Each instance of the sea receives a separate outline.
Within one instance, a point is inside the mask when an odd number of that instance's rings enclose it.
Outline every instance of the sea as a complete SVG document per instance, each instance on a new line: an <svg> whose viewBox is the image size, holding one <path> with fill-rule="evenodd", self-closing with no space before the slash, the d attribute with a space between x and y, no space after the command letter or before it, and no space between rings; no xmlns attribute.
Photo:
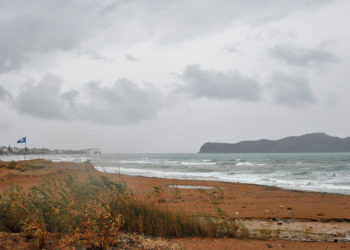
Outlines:
<svg viewBox="0 0 350 250"><path fill-rule="evenodd" d="M111 154L89 155L25 155L26 159L42 158L58 162L62 161L83 162L89 160L94 166L96 170L103 172L134 176L159 177L163 178L193 180L206 180L239 183L258 184L279 187L294 190L335 193L350 195L350 153L262 153L230 154L167 154ZM23 160L24 156L15 155L17 156L0 156L0 160L6 161L17 160Z"/></svg>

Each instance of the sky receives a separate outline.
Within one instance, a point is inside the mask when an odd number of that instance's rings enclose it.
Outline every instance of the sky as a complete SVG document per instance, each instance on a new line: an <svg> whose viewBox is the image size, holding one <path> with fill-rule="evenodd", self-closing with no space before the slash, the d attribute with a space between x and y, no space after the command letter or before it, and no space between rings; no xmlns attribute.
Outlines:
<svg viewBox="0 0 350 250"><path fill-rule="evenodd" d="M179 0L175 1L163 0L144 1L140 0L50 0L0 0L0 145L22 146L15 143L20 137L27 136L28 147L44 147L55 149L101 148L105 153L196 153L204 142L237 142L242 140L277 139L292 135L321 132L340 137L350 136L350 88L349 81L350 37L349 22L350 0Z"/></svg>

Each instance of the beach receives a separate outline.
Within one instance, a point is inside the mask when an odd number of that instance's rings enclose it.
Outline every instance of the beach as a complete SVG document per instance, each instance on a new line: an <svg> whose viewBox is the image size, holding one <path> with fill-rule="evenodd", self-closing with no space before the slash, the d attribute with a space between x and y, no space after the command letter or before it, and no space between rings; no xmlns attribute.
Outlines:
<svg viewBox="0 0 350 250"><path fill-rule="evenodd" d="M170 210L176 210L187 211L191 213L203 213L215 215L218 208L228 216L233 217L240 221L250 232L249 239L242 239L220 238L215 239L189 238L175 239L175 241L189 249L210 249L214 247L220 249L288 248L309 249L332 249L349 248L350 224L350 195L284 190L280 188L258 185L208 181L168 179L119 175L98 172L90 163L53 162L45 160L33 160L29 163L40 167L33 169L26 169L19 167L26 162L20 162L12 169L4 166L0 168L0 190L3 191L12 184L21 185L26 191L48 178L59 179L69 175L79 181L83 181L90 176L107 176L113 180L125 182L127 186L139 200L151 200L163 207ZM9 163L0 163L4 165Z"/></svg>
<svg viewBox="0 0 350 250"><path fill-rule="evenodd" d="M178 208L209 212L213 207L218 206L224 210L228 215L251 219L256 218L267 219L276 218L293 219L309 221L350 221L350 196L325 193L308 192L284 190L279 188L259 185L221 182L167 179L143 177L139 177L121 176L120 179L126 182L128 186L138 194L146 194L152 191L155 186L161 187L164 192L164 198L170 205ZM223 199L219 198L211 200L205 195L217 190L222 191ZM174 198L178 192L179 199ZM177 184L180 188L175 188Z"/></svg>

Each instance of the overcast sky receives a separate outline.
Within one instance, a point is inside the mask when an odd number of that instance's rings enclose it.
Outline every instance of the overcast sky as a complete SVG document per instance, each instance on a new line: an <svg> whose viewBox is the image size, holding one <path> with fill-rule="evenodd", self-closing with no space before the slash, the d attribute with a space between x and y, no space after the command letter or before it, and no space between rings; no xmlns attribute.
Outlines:
<svg viewBox="0 0 350 250"><path fill-rule="evenodd" d="M197 152L204 142L234 142L261 138L276 139L291 135L299 135L312 132L325 132L331 135L342 137L350 136L350 63L350 38L349 23L350 1L344 0L159 0L148 1L136 0L115 1L63 0L0 0L0 145L16 146L17 139L27 135L28 147L42 147L72 149L95 147L101 148L103 152Z"/></svg>

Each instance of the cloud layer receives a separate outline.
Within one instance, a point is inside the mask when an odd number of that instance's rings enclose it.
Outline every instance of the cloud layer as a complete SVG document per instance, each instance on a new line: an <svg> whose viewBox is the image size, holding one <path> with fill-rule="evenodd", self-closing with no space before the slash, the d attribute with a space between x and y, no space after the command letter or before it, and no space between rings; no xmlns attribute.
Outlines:
<svg viewBox="0 0 350 250"><path fill-rule="evenodd" d="M157 0L151 3L145 3L141 1L112 1L108 0L97 2L88 0L83 2L76 0L67 2L57 1L24 1L0 1L0 55L0 74L20 70L25 66L30 64L31 58L36 55L60 52L74 51L78 54L88 50L90 58L105 59L98 50L84 47L86 42L97 38L97 43L103 47L106 43L125 44L132 44L138 41L153 40L157 44L168 44L200 37L226 29L237 23L259 24L273 21L299 11L316 8L332 1L330 0L312 0L290 1L268 0L263 3L257 0L247 1L240 0L219 2L213 1L183 1ZM0 101L9 103L11 107L20 113L44 119L83 120L112 124L121 124L134 123L153 118L166 106L166 100L169 96L155 87L137 84L126 79L120 79L108 88L96 82L86 83L83 88L63 92L64 81L60 76L47 74L38 82L26 82L17 93L11 94L0 85ZM313 102L313 95L307 80L284 78L278 75L265 89L264 85L251 77L242 75L237 69L227 72L211 69L204 69L199 65L189 65L179 74L181 83L177 85L176 93L191 99L203 98L215 100L261 102L266 91L275 102L292 106L309 104ZM309 49L278 45L270 50L271 54L286 63L294 66L317 65L337 62L338 58L330 52L317 49ZM134 62L140 60L132 54L124 53L125 60Z"/></svg>
<svg viewBox="0 0 350 250"><path fill-rule="evenodd" d="M262 84L251 78L243 75L237 71L230 71L226 72L209 69L204 69L199 65L189 65L179 74L181 83L176 85L175 89L165 93L151 84L137 84L126 79L120 79L111 85L107 87L98 82L88 82L79 89L63 90L63 79L55 75L46 75L38 82L25 82L17 93L12 95L0 86L0 99L6 102L19 113L49 120L86 120L101 123L116 125L136 123L146 120L155 119L161 110L169 107L168 103L170 98L175 102L181 97L186 96L185 100L189 102L196 99L201 98L219 101L242 102L264 102L270 100L277 104L291 106L305 106L315 103L316 99L307 79L279 73L275 73L270 82Z"/></svg>
<svg viewBox="0 0 350 250"><path fill-rule="evenodd" d="M52 75L46 75L40 80L38 84L30 83L25 84L19 92L18 96L16 97L14 105L17 110L21 113L32 115L40 118L47 119L64 118L65 116L63 110L64 103L59 94L63 80L60 77Z"/></svg>
<svg viewBox="0 0 350 250"><path fill-rule="evenodd" d="M296 106L300 107L315 103L316 99L311 89L310 84L308 80L304 78L291 75L287 75L280 73L275 73L273 76L271 81L266 85L267 92L270 96L270 97L275 103L290 106Z"/></svg>
<svg viewBox="0 0 350 250"><path fill-rule="evenodd" d="M269 0L262 2L258 0L245 1L239 0L231 1L227 0L221 1L178 0L180 1L160 0L149 2L131 0L127 1L121 0L117 1L105 0L96 2L91 0L81 1L77 0L67 1L54 0L50 1L41 0L35 1L6 0L0 2L0 74L19 69L30 62L32 56L38 53L51 53L59 51L70 51L78 49L84 42L95 39L99 40L100 46L111 44L129 44L152 39L164 44L187 40L217 32L227 28L236 23L251 23L255 24L269 22L286 16L298 11L316 8L332 1L330 0L308 0L290 1Z"/></svg>
<svg viewBox="0 0 350 250"><path fill-rule="evenodd" d="M198 65L189 65L184 70L181 77L185 84L180 86L179 90L192 97L197 98L205 97L210 99L227 100L235 100L256 101L261 99L262 90L258 82L251 78L241 75L238 71L224 72L212 70L204 70Z"/></svg>
<svg viewBox="0 0 350 250"><path fill-rule="evenodd" d="M0 30L1 34L0 43L0 73L21 69L24 63L28 63L32 55L36 53L51 53L57 51L67 51L72 50L80 46L81 42L88 38L101 24L101 19L97 20L98 16L96 12L101 8L100 4L92 5L92 1L46 1L42 0L36 1L24 1L15 0L11 1L1 1L0 6Z"/></svg>
<svg viewBox="0 0 350 250"><path fill-rule="evenodd" d="M27 83L22 87L12 104L15 109L21 113L44 119L77 120L89 120L95 122L118 125L123 124L139 122L143 120L153 119L164 105L164 100L162 94L156 89L149 85L139 85L124 79L117 80L111 87L103 87L97 82L86 83L81 90L62 91L62 79L54 75L45 75L37 84Z"/></svg>
<svg viewBox="0 0 350 250"><path fill-rule="evenodd" d="M271 54L285 63L289 65L300 67L309 66L320 66L326 64L333 63L337 63L341 60L334 54L330 52L321 49L313 48L301 48L289 45L277 45L270 50Z"/></svg>

